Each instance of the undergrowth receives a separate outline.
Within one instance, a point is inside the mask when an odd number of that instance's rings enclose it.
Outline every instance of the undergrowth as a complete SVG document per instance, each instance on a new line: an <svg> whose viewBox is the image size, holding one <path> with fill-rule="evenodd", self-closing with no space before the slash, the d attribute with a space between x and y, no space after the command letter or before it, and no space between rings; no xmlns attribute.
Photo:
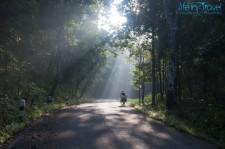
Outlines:
<svg viewBox="0 0 225 149"><path fill-rule="evenodd" d="M13 112L14 117L9 117L14 120L9 124L1 126L0 129L0 144L2 144L6 142L9 138L17 132L24 128L25 126L29 124L36 119L40 118L43 114L50 112L57 109L61 109L67 105L74 105L79 104L83 102L85 102L85 100L79 100L73 99L65 101L66 100L60 99L58 99L53 102L54 103L49 104L45 103L40 103L35 105L31 107L32 106L27 107L26 110L25 115L23 120L21 120L20 121L18 113L20 112L16 109L14 114Z"/></svg>
<svg viewBox="0 0 225 149"><path fill-rule="evenodd" d="M159 100L158 101L156 106L153 106L149 103L151 103L151 98L152 97L148 96L145 101L145 105L139 105L139 103L138 99L132 99L128 101L129 105L136 108L136 111L157 120L161 121L166 124L180 131L188 133L201 138L210 142L217 144L222 147L225 147L225 129L224 131L225 118L224 120L225 115L224 108L217 105L208 104L204 103L186 102L182 102L175 106L175 108L171 110L170 111L166 110L165 103L165 101Z"/></svg>

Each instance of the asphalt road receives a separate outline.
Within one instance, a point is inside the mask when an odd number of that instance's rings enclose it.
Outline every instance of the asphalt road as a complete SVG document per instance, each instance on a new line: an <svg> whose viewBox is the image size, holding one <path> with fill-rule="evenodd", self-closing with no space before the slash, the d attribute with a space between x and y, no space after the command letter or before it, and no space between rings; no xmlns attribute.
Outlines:
<svg viewBox="0 0 225 149"><path fill-rule="evenodd" d="M216 148L216 146L208 143L186 134L184 134L166 126L163 124L157 121L149 119L147 120L143 115L135 113L134 109L130 107L121 107L119 102L104 102L100 101L95 103L82 104L77 106L73 106L56 112L39 120L23 131L12 140L6 148L15 149L152 149L210 149Z"/></svg>

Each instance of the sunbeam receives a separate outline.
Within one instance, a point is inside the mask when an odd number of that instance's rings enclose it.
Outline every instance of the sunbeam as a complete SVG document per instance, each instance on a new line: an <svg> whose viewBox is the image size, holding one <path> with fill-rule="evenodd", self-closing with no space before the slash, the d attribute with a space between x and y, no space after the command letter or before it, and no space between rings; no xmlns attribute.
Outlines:
<svg viewBox="0 0 225 149"><path fill-rule="evenodd" d="M99 11L98 22L98 28L101 30L108 31L106 32L110 33L110 34L122 29L127 21L127 19L118 9L118 8L121 4L123 0L114 0L111 4L109 8L101 8L100 13Z"/></svg>
<svg viewBox="0 0 225 149"><path fill-rule="evenodd" d="M134 68L133 64L129 63L128 62L128 55L125 53L116 57L112 57L108 58L107 63L107 65L110 69L106 72L108 72L106 77L102 80L102 84L101 82L99 86L99 82L95 82L95 84L98 84L91 89L90 97L93 98L104 98L109 99L114 98L112 99L119 98L120 91L125 91L125 92L128 96L129 97L137 97L136 95L137 91L134 88L132 84L133 77L133 73L132 73Z"/></svg>

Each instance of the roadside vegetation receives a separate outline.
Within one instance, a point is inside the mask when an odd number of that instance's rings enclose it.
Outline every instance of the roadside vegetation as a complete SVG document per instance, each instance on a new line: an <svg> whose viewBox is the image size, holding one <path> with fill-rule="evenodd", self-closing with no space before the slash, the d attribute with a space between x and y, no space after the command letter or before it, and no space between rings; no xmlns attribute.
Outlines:
<svg viewBox="0 0 225 149"><path fill-rule="evenodd" d="M37 103L36 104L32 106L28 106L25 111L25 114L22 120L21 118L20 120L19 113L18 105L14 105L16 106L11 108L16 109L12 112L4 115L6 118L10 117L10 121L9 121L6 123L1 123L5 125L2 125L0 131L0 144L1 144L5 142L12 136L21 130L26 126L30 124L37 119L44 115L48 114L53 111L56 110L58 110L70 105L75 105L80 104L86 102L86 100L84 99L78 99L80 100L75 99L71 99L65 100L65 98L61 98L63 97L55 99L53 103L49 104L41 102Z"/></svg>
<svg viewBox="0 0 225 149"><path fill-rule="evenodd" d="M225 147L225 130L223 129L223 125L225 121L222 117L225 115L224 108L225 108L220 105L215 106L209 105L211 104L202 106L202 103L193 103L193 101L187 102L182 102L177 105L177 107L178 108L167 111L165 105L165 101L159 100L157 100L157 106L153 106L149 103L151 103L151 96L146 96L146 104L144 105L140 105L138 99L132 99L128 100L128 105L134 107L138 113L141 113L148 117L152 118L156 120L161 121L167 125L176 129L182 132L188 133L195 136L199 137L212 143L218 144L219 146L224 147Z"/></svg>
<svg viewBox="0 0 225 149"><path fill-rule="evenodd" d="M13 134L35 119L47 112L63 107L66 103L73 104L77 104L85 97L85 93L87 89L96 78L97 73L104 63L106 57L103 48L104 44L102 43L95 24L93 22L95 12L93 8L95 2L67 1L67 2L56 0L51 1L41 0L20 0L16 1L2 0L0 6L1 13L0 46L0 136L0 143L4 142ZM19 113L19 105L20 99L25 99L25 117L21 123L18 117ZM47 97L53 98L53 103L47 104ZM86 19L83 19L85 13Z"/></svg>
<svg viewBox="0 0 225 149"><path fill-rule="evenodd" d="M113 90L106 84L111 82L116 83L117 90L125 90L119 83L126 82L120 79L121 75L128 76L129 71L125 70L123 74L112 70L113 66L122 69L117 61L112 61L112 65L106 66L110 56L115 56L126 54L133 69L132 80L130 88L135 87L134 96L138 98L138 104L142 105L139 111L147 112L151 117L161 120L180 129L224 145L225 139L225 76L225 13L218 14L184 15L176 9L180 1L162 0L156 1L150 0L52 0L1 0L0 5L1 20L0 25L0 131L0 142L4 142L12 134L37 117L50 110L63 107L69 99L73 99L78 103L75 99L82 99L89 94L91 90L99 96L105 90ZM18 109L19 100L24 98L26 102L26 111L25 122L18 123ZM212 1L208 0L207 4L225 6L225 1L217 0ZM54 99L52 104L47 105L46 101L49 96ZM112 75L117 76L119 81L112 80ZM151 98L146 95L151 92ZM137 101L132 101L134 107ZM192 0L187 2L191 4Z"/></svg>

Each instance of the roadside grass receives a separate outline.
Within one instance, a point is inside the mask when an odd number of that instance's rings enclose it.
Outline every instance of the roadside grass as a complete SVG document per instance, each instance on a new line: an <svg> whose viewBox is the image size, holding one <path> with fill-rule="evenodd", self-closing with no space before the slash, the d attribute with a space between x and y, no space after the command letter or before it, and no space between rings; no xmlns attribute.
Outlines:
<svg viewBox="0 0 225 149"><path fill-rule="evenodd" d="M11 123L0 129L0 144L1 144L5 143L8 139L16 133L23 129L24 127L28 125L33 121L39 118L45 114L53 111L56 110L64 108L66 106L73 105L77 105L86 102L86 100L82 99L78 100L74 99L68 100L58 99L53 102L54 103L48 104L47 103L39 104L35 105L31 107L27 107L24 118L21 122L18 117L18 113L15 117L15 120Z"/></svg>
<svg viewBox="0 0 225 149"><path fill-rule="evenodd" d="M167 112L164 101L158 101L157 105L153 107L149 104L143 105L139 105L138 99L131 99L129 100L128 101L128 105L135 108L137 112L156 120L161 121L167 125L174 128L179 131L184 132L203 139L209 142L214 143L223 148L225 148L225 132L223 124L224 124L224 119L221 117L217 119L215 119L215 114L212 114L212 111L208 111L207 107L203 109L197 105L177 105L177 108ZM213 113L218 113L219 115L224 117L225 113L224 112L220 113L222 109L217 109L217 111L213 111ZM147 103L151 103L150 101L151 97L149 96L145 99L147 99Z"/></svg>

